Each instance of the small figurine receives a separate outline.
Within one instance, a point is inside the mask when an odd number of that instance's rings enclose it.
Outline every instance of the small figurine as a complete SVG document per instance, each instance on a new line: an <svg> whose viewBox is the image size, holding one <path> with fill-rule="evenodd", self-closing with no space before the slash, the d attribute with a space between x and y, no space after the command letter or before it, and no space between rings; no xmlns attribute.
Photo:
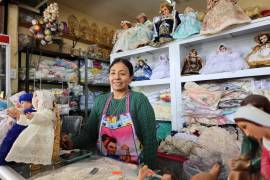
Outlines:
<svg viewBox="0 0 270 180"><path fill-rule="evenodd" d="M48 165L52 163L52 159L54 142L54 134L56 114L53 112L54 104L53 105L54 99L54 95L47 90L43 90L39 91L34 91L32 103L37 112L33 112L32 114L23 115L25 114L20 114L19 120L27 121L28 125L21 133L18 137L14 143L7 156L5 160L7 161L11 161L37 164Z"/></svg>
<svg viewBox="0 0 270 180"><path fill-rule="evenodd" d="M255 42L256 40L257 44L253 49L247 56L246 58L247 62L252 68L257 67L266 66L270 66L270 33L262 32L264 33L260 33L257 37L256 35Z"/></svg>
<svg viewBox="0 0 270 180"><path fill-rule="evenodd" d="M113 41L114 46L112 52L112 53L121 52L129 50L129 45L128 41L131 36L132 33L128 30L132 27L132 24L128 21L121 21L121 23L120 24L122 29L117 31L116 32L114 36Z"/></svg>
<svg viewBox="0 0 270 180"><path fill-rule="evenodd" d="M159 62L155 67L152 74L151 79L159 79L166 78L170 76L170 69L169 58L167 54L161 54L159 57Z"/></svg>
<svg viewBox="0 0 270 180"><path fill-rule="evenodd" d="M173 40L172 34L177 26L179 25L181 21L179 18L178 12L174 10L174 6L171 4L167 2L163 2L160 6L160 11L161 15L157 17L154 17L153 21L154 25L154 31L153 42L150 44L153 46L159 46L160 44L168 42Z"/></svg>
<svg viewBox="0 0 270 180"><path fill-rule="evenodd" d="M139 59L137 65L135 67L134 76L134 80L137 81L145 80L149 80L152 74L152 68L151 70L150 66L147 65L143 59Z"/></svg>
<svg viewBox="0 0 270 180"><path fill-rule="evenodd" d="M184 63L184 65L183 69L182 74L186 75L195 74L199 74L199 72L202 67L202 61L201 57L198 56L198 53L196 49L191 49L189 53L186 57Z"/></svg>
<svg viewBox="0 0 270 180"><path fill-rule="evenodd" d="M240 107L237 111L234 116L235 121L238 127L240 127L246 135L256 139L262 139L262 145L261 166L260 170L263 177L262 179L269 180L270 178L270 124L270 120L269 122L270 117L269 110L268 112L261 108L256 107L252 105L248 104L248 105ZM267 105L266 103L264 107L265 108L269 109L270 105L269 100Z"/></svg>
<svg viewBox="0 0 270 180"><path fill-rule="evenodd" d="M237 0L207 0L207 9L208 11L204 19L200 33L205 35L208 34L215 34L232 25L247 23L251 21L251 20L237 4Z"/></svg>
<svg viewBox="0 0 270 180"><path fill-rule="evenodd" d="M179 25L178 26L173 34L173 38L176 39L183 39L195 34L198 34L200 31L201 27L201 23L197 18L197 12L196 12L190 7L186 7L184 14L183 14L178 15L180 16L181 24Z"/></svg>
<svg viewBox="0 0 270 180"><path fill-rule="evenodd" d="M208 74L215 73L228 72L235 71L248 68L248 66L244 59L242 58L238 52L233 52L224 44L220 44L216 52L211 54L208 56L205 64L200 71L201 74Z"/></svg>

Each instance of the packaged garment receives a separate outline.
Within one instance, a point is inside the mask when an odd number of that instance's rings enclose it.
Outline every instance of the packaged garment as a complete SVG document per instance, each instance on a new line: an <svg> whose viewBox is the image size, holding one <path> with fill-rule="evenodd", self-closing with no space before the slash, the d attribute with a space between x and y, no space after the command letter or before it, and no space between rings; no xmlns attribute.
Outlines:
<svg viewBox="0 0 270 180"><path fill-rule="evenodd" d="M198 34L200 31L201 27L201 23L197 18L197 12L196 12L190 7L186 7L184 14L179 14L180 20L181 20L181 24L179 25L178 26L173 34L173 38L176 39L183 39L195 34Z"/></svg>
<svg viewBox="0 0 270 180"><path fill-rule="evenodd" d="M253 68L257 67L270 66L270 33L264 32L265 33L261 33L255 37L255 40L257 44L247 56L246 58L249 65Z"/></svg>
<svg viewBox="0 0 270 180"><path fill-rule="evenodd" d="M207 9L208 11L204 19L200 33L203 34L214 34L219 32L228 27L233 25L247 23L251 21L251 20L237 4L236 4L238 0L207 0Z"/></svg>
<svg viewBox="0 0 270 180"><path fill-rule="evenodd" d="M2 142L4 139L6 135L6 134L9 130L10 129L11 129L14 123L14 120L6 115L1 115L0 120L0 144L1 146Z"/></svg>
<svg viewBox="0 0 270 180"><path fill-rule="evenodd" d="M168 54L164 54L166 53L159 55L159 62L153 69L151 79L157 79L168 78L170 75L170 67Z"/></svg>
<svg viewBox="0 0 270 180"><path fill-rule="evenodd" d="M243 69L247 69L249 67L245 61L240 55L240 53L232 51L226 45L222 44L220 45L219 45L216 51L216 52L211 53L206 59L206 63L205 63L200 71L200 74L206 74L217 73L226 72L235 71Z"/></svg>
<svg viewBox="0 0 270 180"><path fill-rule="evenodd" d="M152 74L152 70L150 66L146 63L144 59L141 58L137 60L137 64L135 65L134 72L134 79L135 81L148 80L150 79Z"/></svg>
<svg viewBox="0 0 270 180"><path fill-rule="evenodd" d="M182 74L185 75L195 74L199 74L199 72L202 67L202 61L201 56L200 58L196 49L191 49L189 53L185 58L184 62L184 66L182 70Z"/></svg>

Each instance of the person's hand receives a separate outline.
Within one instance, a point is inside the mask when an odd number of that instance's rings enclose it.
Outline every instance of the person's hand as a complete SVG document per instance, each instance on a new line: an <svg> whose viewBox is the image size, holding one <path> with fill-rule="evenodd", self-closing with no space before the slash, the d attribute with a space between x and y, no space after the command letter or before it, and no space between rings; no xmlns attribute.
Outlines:
<svg viewBox="0 0 270 180"><path fill-rule="evenodd" d="M231 169L234 170L248 170L250 166L250 161L248 160L234 160L230 161L230 165L229 163Z"/></svg>
<svg viewBox="0 0 270 180"><path fill-rule="evenodd" d="M147 167L149 166L145 165L139 170L139 174L137 180L143 180L148 176L152 174L152 171Z"/></svg>
<svg viewBox="0 0 270 180"><path fill-rule="evenodd" d="M172 176L169 174L164 174L161 179L162 180L172 180Z"/></svg>
<svg viewBox="0 0 270 180"><path fill-rule="evenodd" d="M68 134L63 134L61 137L61 147L64 149L72 149L74 145Z"/></svg>
<svg viewBox="0 0 270 180"><path fill-rule="evenodd" d="M31 113L27 113L26 115L27 119L31 120L33 118L33 114Z"/></svg>
<svg viewBox="0 0 270 180"><path fill-rule="evenodd" d="M13 118L16 118L18 120L20 116L21 113L17 108L13 107L11 109L10 107L7 111L7 115Z"/></svg>

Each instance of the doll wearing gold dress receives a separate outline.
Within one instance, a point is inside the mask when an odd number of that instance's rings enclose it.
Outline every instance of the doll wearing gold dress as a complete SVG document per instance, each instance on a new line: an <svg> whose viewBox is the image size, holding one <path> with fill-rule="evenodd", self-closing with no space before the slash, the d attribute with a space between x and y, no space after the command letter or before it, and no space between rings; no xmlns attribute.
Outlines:
<svg viewBox="0 0 270 180"><path fill-rule="evenodd" d="M270 33L262 32L264 33L260 33L255 39L255 40L257 43L257 44L253 49L247 56L246 58L247 62L250 66L251 67L257 67L266 66L270 66Z"/></svg>

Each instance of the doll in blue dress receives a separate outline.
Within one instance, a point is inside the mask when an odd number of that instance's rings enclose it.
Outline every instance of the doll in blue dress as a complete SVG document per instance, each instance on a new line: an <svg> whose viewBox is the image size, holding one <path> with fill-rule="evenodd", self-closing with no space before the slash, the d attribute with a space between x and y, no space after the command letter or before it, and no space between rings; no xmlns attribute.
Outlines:
<svg viewBox="0 0 270 180"><path fill-rule="evenodd" d="M180 14L179 16L181 21L181 23L177 28L173 34L173 38L176 39L183 39L195 34L198 34L200 31L201 27L201 23L197 18L197 12L196 12L190 7L186 7L184 14Z"/></svg>
<svg viewBox="0 0 270 180"><path fill-rule="evenodd" d="M135 67L134 76L134 80L137 81L145 80L149 80L152 74L152 70L150 66L146 64L146 63L143 59L139 59L138 62Z"/></svg>
<svg viewBox="0 0 270 180"><path fill-rule="evenodd" d="M18 108L11 108L8 110L8 114L17 120L17 121L7 133L1 145L0 146L0 165L4 165L6 163L5 159L11 148L13 144L22 131L27 127L27 121L20 119L16 119L16 117L17 111L18 113L21 108L25 115L29 114L35 111L32 106L32 99L33 95L29 93L25 93L19 97L19 104Z"/></svg>

